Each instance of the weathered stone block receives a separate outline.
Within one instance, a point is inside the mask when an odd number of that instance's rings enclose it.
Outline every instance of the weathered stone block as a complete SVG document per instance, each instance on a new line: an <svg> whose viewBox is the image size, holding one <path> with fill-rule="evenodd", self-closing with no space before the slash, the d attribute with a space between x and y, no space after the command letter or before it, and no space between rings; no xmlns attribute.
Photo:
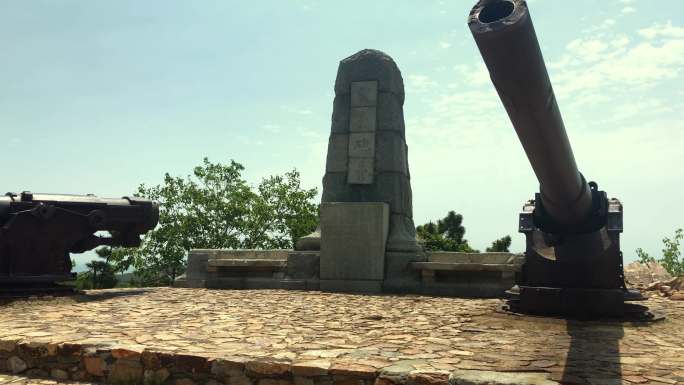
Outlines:
<svg viewBox="0 0 684 385"><path fill-rule="evenodd" d="M375 154L375 133L351 133L349 136L349 158L355 157L373 158Z"/></svg>
<svg viewBox="0 0 684 385"><path fill-rule="evenodd" d="M421 293L421 277L420 272L412 268L411 262L421 262L426 260L426 255L422 252L397 252L387 251L385 260L386 266L386 275L383 284L383 291L394 293Z"/></svg>
<svg viewBox="0 0 684 385"><path fill-rule="evenodd" d="M412 214L412 205L411 188L409 180L407 176L401 174L389 172L375 174L376 183L373 186L373 193L377 201L386 202L390 205L390 212L394 214L402 214L410 217Z"/></svg>
<svg viewBox="0 0 684 385"><path fill-rule="evenodd" d="M69 375L67 371L60 369L55 368L50 371L50 377L60 380L67 380L69 379Z"/></svg>
<svg viewBox="0 0 684 385"><path fill-rule="evenodd" d="M313 360L296 362L292 364L291 371L294 376L310 377L323 376L328 375L328 370L331 366L331 362L329 360L319 359L317 360Z"/></svg>
<svg viewBox="0 0 684 385"><path fill-rule="evenodd" d="M108 383L140 383L143 379L143 366L139 361L135 361L123 359L120 359L115 361L109 372ZM55 378L54 374L51 375Z"/></svg>
<svg viewBox="0 0 684 385"><path fill-rule="evenodd" d="M382 280L384 276L384 263L385 249L389 228L389 206L385 203L321 203L321 222L322 240L320 262L320 279L341 280Z"/></svg>
<svg viewBox="0 0 684 385"><path fill-rule="evenodd" d="M408 176L407 157L404 139L399 133L391 131L379 131L376 135L376 152L375 169L378 173L387 172L396 172Z"/></svg>
<svg viewBox="0 0 684 385"><path fill-rule="evenodd" d="M346 134L330 134L326 163L326 172L347 172L349 136Z"/></svg>
<svg viewBox="0 0 684 385"><path fill-rule="evenodd" d="M387 251L408 252L418 252L422 251L422 247L417 243L416 238L415 228L411 226L413 222L410 218L403 214L391 214L390 221L390 234L388 238L387 247Z"/></svg>
<svg viewBox="0 0 684 385"><path fill-rule="evenodd" d="M188 259L187 268L185 273L187 281L200 280L205 279L206 275L206 265L209 258L209 253L202 250L191 250L188 255Z"/></svg>
<svg viewBox="0 0 684 385"><path fill-rule="evenodd" d="M348 178L347 174L338 172L334 173L327 171L323 178L323 188L321 202L342 202L351 201L351 193L347 183Z"/></svg>
<svg viewBox="0 0 684 385"><path fill-rule="evenodd" d="M390 93L379 93L378 97L377 116L377 130L382 131L388 130L396 132L404 138L405 132L405 125L402 104L396 94Z"/></svg>
<svg viewBox="0 0 684 385"><path fill-rule="evenodd" d="M364 79L376 79L378 92L391 92L396 93L403 105L404 95L404 91L403 80L400 72L392 58L386 54L380 51L368 49L364 49L349 57L343 59L340 63L335 84L335 93L340 94L351 93L350 86L352 82Z"/></svg>
<svg viewBox="0 0 684 385"><path fill-rule="evenodd" d="M288 255L287 270L287 276L290 278L295 279L318 278L320 269L320 252L293 252Z"/></svg>
<svg viewBox="0 0 684 385"><path fill-rule="evenodd" d="M350 85L351 102L350 107L359 107L376 106L377 102L378 86L378 81L353 81Z"/></svg>
<svg viewBox="0 0 684 385"><path fill-rule="evenodd" d="M553 385L558 383L549 379L549 373L506 373L498 371L480 370L467 370L459 369L454 371L450 374L448 384L451 385L491 385Z"/></svg>
<svg viewBox="0 0 684 385"><path fill-rule="evenodd" d="M373 184L374 178L374 158L349 158L349 167L347 181L348 184Z"/></svg>
<svg viewBox="0 0 684 385"><path fill-rule="evenodd" d="M345 93L336 95L333 102L333 109L331 121L331 133L348 133L350 126L350 93Z"/></svg>
<svg viewBox="0 0 684 385"><path fill-rule="evenodd" d="M358 132L376 132L376 107L352 107L350 113L350 121L349 130L351 133Z"/></svg>
<svg viewBox="0 0 684 385"><path fill-rule="evenodd" d="M11 356L7 361L7 366L10 372L15 373L15 374L20 373L24 371L28 368L28 366L26 362L20 358L16 356Z"/></svg>
<svg viewBox="0 0 684 385"><path fill-rule="evenodd" d="M160 385L164 383L171 375L170 371L166 368L162 368L157 370L144 370L144 385Z"/></svg>
<svg viewBox="0 0 684 385"><path fill-rule="evenodd" d="M83 357L83 362L86 372L94 376L100 377L104 376L104 372L106 368L106 364L101 356L97 355L92 355Z"/></svg>
<svg viewBox="0 0 684 385"><path fill-rule="evenodd" d="M290 370L291 363L283 361L254 360L254 361L247 362L245 367L247 371L257 375L257 376L272 377L282 376L288 373Z"/></svg>

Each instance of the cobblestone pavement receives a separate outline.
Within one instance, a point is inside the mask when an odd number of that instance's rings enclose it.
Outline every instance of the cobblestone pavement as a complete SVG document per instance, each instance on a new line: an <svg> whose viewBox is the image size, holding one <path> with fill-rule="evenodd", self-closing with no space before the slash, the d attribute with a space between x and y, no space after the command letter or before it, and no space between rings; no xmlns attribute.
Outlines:
<svg viewBox="0 0 684 385"><path fill-rule="evenodd" d="M547 372L550 379L567 383L625 383L684 384L684 301L672 301L655 298L649 300L650 307L666 309L667 319L652 323L583 322L502 314L495 310L502 301L412 296L373 296L272 290L214 291L203 289L156 288L143 290L126 289L88 292L84 297L21 301L0 306L0 342L5 341L109 347L137 351L145 349L168 353L238 360L274 360L288 365L292 369L318 368L327 374L337 368L337 373L387 373L413 370L444 373L459 369L511 372Z"/></svg>

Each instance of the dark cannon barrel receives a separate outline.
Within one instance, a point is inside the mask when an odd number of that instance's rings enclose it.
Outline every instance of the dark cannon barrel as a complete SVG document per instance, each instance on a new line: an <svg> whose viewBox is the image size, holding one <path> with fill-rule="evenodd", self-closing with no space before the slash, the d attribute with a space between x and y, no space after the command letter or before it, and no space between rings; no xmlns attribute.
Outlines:
<svg viewBox="0 0 684 385"><path fill-rule="evenodd" d="M135 197L125 197L120 199L100 198L93 195L37 194L26 191L19 194L9 193L0 197L0 297L32 295L31 293L55 293L74 292L70 287L57 284L74 279L70 253L81 253L99 246L140 247L142 235L155 228L159 220L159 206L156 202ZM109 232L109 236L100 234L103 230Z"/></svg>
<svg viewBox="0 0 684 385"><path fill-rule="evenodd" d="M540 184L541 200L546 212L558 225L570 227L586 220L592 210L592 194L589 186L577 167L545 65L526 2L522 0L480 0L472 9L468 19L468 24L487 67L492 81L502 101Z"/></svg>

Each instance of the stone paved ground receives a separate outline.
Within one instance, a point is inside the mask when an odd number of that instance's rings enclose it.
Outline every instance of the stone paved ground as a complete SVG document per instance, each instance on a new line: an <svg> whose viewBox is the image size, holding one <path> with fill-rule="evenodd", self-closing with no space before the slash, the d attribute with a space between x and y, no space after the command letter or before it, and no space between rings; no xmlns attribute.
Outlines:
<svg viewBox="0 0 684 385"><path fill-rule="evenodd" d="M244 291L158 288L154 289L93 291L82 297L45 300L20 301L0 306L0 342L7 346L19 345L54 346L100 347L98 352L110 351L116 358L147 350L169 355L218 358L241 363L253 372L264 372L256 363L277 362L283 376L346 376L375 379L379 374L391 382L393 373L437 373L432 382L445 380L444 374L459 368L503 372L546 372L550 379L567 383L623 383L684 384L684 302L652 298L649 302L652 307L666 309L667 319L649 324L570 321L502 314L494 311L501 301L411 296L372 296L272 290ZM117 365L107 358L86 370L100 376L116 371ZM72 374L71 379L98 379L93 376ZM145 377L155 375L145 367ZM4 371L11 370L6 361Z"/></svg>

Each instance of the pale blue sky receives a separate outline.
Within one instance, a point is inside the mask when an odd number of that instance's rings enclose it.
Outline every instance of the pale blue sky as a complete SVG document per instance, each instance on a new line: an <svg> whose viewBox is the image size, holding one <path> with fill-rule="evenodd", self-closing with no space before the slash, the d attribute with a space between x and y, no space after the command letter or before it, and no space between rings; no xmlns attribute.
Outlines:
<svg viewBox="0 0 684 385"><path fill-rule="evenodd" d="M464 214L467 237L474 247L484 249L494 239L510 233L515 251L522 251L524 237L516 233L517 215L524 201L531 198L538 186L508 119L488 79L465 21L473 1L242 1L18 1L0 0L0 127L1 191L88 193L116 197L133 193L140 183L159 184L164 172L185 175L207 155L213 161L244 163L249 181L294 168L300 169L305 186L320 188L332 110L333 87L338 61L363 48L381 49L393 57L404 75L406 90L405 114L416 224L444 216L449 209ZM684 226L682 195L684 188L684 2L680 0L581 0L577 1L531 0L529 6L577 161L583 173L625 204L625 232L621 241L627 259L633 259L636 246L658 254L661 238Z"/></svg>

